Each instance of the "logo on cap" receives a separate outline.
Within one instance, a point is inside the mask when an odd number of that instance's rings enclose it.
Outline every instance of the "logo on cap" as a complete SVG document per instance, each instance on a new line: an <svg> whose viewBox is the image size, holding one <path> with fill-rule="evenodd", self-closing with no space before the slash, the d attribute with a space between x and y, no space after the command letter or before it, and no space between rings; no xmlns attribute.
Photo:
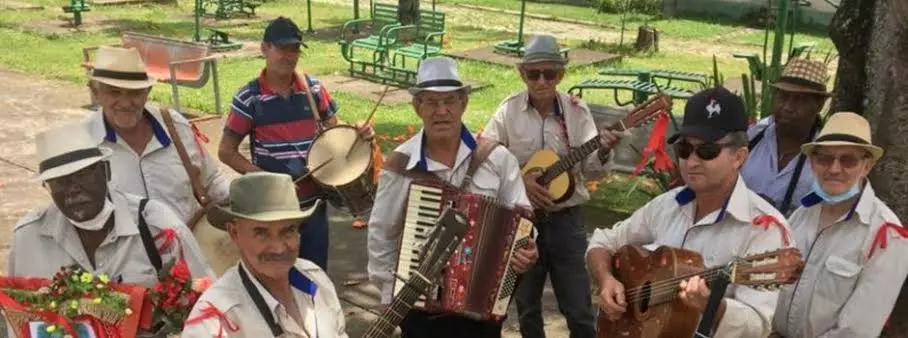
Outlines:
<svg viewBox="0 0 908 338"><path fill-rule="evenodd" d="M706 106L706 110L708 113L707 119L710 119L714 117L714 115L716 116L720 115L721 111L721 107L718 102L714 99L711 99L709 104Z"/></svg>

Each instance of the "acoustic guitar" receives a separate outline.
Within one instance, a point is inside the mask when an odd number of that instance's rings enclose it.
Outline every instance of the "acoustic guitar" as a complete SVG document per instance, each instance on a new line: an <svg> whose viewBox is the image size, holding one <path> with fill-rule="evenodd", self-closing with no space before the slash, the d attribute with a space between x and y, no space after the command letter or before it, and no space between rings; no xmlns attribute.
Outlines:
<svg viewBox="0 0 908 338"><path fill-rule="evenodd" d="M690 250L662 246L651 252L642 247L628 245L619 249L613 256L614 275L625 287L626 312L617 320L611 322L602 310L599 315L597 338L615 337L632 338L647 338L692 337L699 323L700 313L685 306L677 296L680 290L680 282L694 276L699 276L706 280L708 286L721 275L733 284L749 286L759 290L774 290L786 284L792 284L798 280L803 264L800 252L795 248L784 248L739 259L723 266L704 269L702 255Z"/></svg>
<svg viewBox="0 0 908 338"><path fill-rule="evenodd" d="M549 149L543 149L534 153L523 167L522 172L525 175L532 172L543 171L537 182L546 188L553 198L553 202L557 204L568 200L573 194L575 190L576 179L570 171L577 163L581 162L600 147L598 135L580 146L571 150L565 158L560 158L556 152ZM648 100L631 112L624 118L607 128L608 130L623 131L651 122L656 119L661 111L669 111L672 104L671 98L663 94L658 94Z"/></svg>
<svg viewBox="0 0 908 338"><path fill-rule="evenodd" d="M364 334L363 338L378 338L391 337L402 320L407 313L419 299L432 285L431 281L438 277L447 263L449 258L462 241L468 228L468 222L465 216L455 209L447 208L438 219L434 228L420 254L420 264L416 273L412 273L404 286L394 298L390 304L374 322Z"/></svg>

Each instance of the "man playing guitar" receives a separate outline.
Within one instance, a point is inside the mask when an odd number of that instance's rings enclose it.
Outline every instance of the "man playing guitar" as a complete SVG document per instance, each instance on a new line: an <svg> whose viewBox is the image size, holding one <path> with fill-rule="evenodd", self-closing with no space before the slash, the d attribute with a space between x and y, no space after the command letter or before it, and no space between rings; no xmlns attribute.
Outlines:
<svg viewBox="0 0 908 338"><path fill-rule="evenodd" d="M375 200L368 226L368 269L371 280L376 281L381 289L381 304L388 305L392 301L395 270L399 256L404 225L405 208L408 204L408 189L413 179L408 173L420 172L459 187L465 181L471 157L481 152L483 144L476 141L461 120L467 106L470 86L461 83L453 59L441 57L422 60L417 77L417 85L409 90L413 97L412 104L423 124L423 129L413 137L398 146L388 158L381 172ZM516 159L503 147L496 147L487 153L488 157L479 165L466 189L470 192L496 198L502 203L518 208L530 208ZM502 321L478 321L458 314L435 313L414 309L409 311L400 326L405 337L500 337ZM525 272L537 259L536 245L530 240L527 246L518 249L510 263L518 273Z"/></svg>
<svg viewBox="0 0 908 338"><path fill-rule="evenodd" d="M551 149L563 157L573 148L599 135L601 147L582 161L578 167L570 170L594 179L606 173L611 165L611 147L619 142L621 133L606 130L598 131L587 105L578 99L557 91L557 87L564 75L565 60L554 37L540 34L529 41L522 61L517 68L528 89L506 99L482 131L481 137L501 142L524 164L539 150ZM515 294L520 321L520 330L523 337L544 337L541 299L547 276L551 274L552 283L560 309L567 321L572 337L595 337L595 329L590 284L583 258L583 250L588 244L579 206L590 198L581 176L565 201L556 204L546 187L537 183L541 172L529 172L524 178L527 194L535 209L545 211L545 217L537 217L535 223L539 233L537 238L541 256L540 263L522 276Z"/></svg>
<svg viewBox="0 0 908 338"><path fill-rule="evenodd" d="M736 258L781 248L790 243L788 226L784 218L774 207L748 188L740 178L739 171L748 155L747 117L740 97L720 87L694 94L687 103L680 133L669 139L680 159L680 169L686 185L661 194L626 219L609 228L595 230L586 254L591 274L598 288L599 306L610 320L617 320L628 308L624 287L613 275L612 253L624 245L656 245L683 248L701 253L706 267L725 265ZM769 334L778 292L764 292L743 286L731 286L716 313L716 337L765 337ZM690 311L704 312L710 292L702 278L695 276L680 282L679 298Z"/></svg>

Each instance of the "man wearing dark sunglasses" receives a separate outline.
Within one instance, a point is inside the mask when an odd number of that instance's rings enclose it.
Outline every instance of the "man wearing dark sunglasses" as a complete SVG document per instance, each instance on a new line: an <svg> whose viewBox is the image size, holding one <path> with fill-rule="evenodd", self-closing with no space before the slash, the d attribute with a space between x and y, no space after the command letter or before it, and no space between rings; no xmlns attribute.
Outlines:
<svg viewBox="0 0 908 338"><path fill-rule="evenodd" d="M810 192L814 179L810 168L810 164L800 152L801 145L811 141L819 131L821 125L819 114L830 94L826 89L827 69L823 62L796 58L789 60L779 79L772 85L775 92L772 108L773 115L760 121L750 128L748 132L750 140L749 144L750 154L742 170L742 176L750 188L769 199L783 214L788 215L800 205L800 198Z"/></svg>
<svg viewBox="0 0 908 338"><path fill-rule="evenodd" d="M521 333L524 338L546 337L543 325L541 300L547 277L550 276L560 311L565 316L571 337L595 337L594 315L591 300L591 287L583 256L584 250L588 244L579 206L589 200L589 193L582 182L601 177L609 171L611 166L611 148L619 142L622 134L597 128L587 105L579 99L558 91L557 87L564 75L566 62L554 37L547 35L534 36L528 43L523 58L518 65L519 73L527 89L504 100L496 113L483 129L482 136L503 143L515 155L522 166L538 151L545 149L554 151L563 159L570 149L598 137L601 146L572 170L577 183L571 196L564 202L554 203L548 189L536 182L541 172L527 174L524 178L527 194L535 209L544 210L545 216L537 218L539 262L522 276L515 293Z"/></svg>
<svg viewBox="0 0 908 338"><path fill-rule="evenodd" d="M720 87L695 94L688 100L680 132L669 139L679 157L680 171L686 185L661 194L624 220L609 228L595 229L587 254L589 267L598 289L599 307L612 321L620 318L627 309L624 286L612 273L611 255L624 245L643 245L649 248L668 246L700 252L707 267L726 265L737 258L779 249L790 242L788 227L784 217L769 203L748 188L738 173L748 155L746 130L747 118L743 101L736 95ZM761 338L768 336L778 293L735 285L728 290L715 314L715 337ZM699 314L704 312L710 291L702 278L693 277L680 282L678 297L692 310Z"/></svg>
<svg viewBox="0 0 908 338"><path fill-rule="evenodd" d="M908 253L908 230L903 228L897 215L876 196L867 176L876 162L884 153L883 149L872 144L870 124L862 116L849 112L833 114L815 141L801 146L802 153L808 157L816 180L811 192L800 200L802 204L790 217L793 235L798 248L807 262L798 282L782 288L773 325L777 337L879 337L887 317L892 310L908 271L908 265L903 262Z"/></svg>

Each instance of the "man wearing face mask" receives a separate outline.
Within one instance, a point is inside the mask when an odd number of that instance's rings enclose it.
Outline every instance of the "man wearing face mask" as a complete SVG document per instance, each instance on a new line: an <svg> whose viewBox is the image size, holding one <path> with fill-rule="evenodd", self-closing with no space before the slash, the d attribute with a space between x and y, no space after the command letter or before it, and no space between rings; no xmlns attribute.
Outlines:
<svg viewBox="0 0 908 338"><path fill-rule="evenodd" d="M870 126L864 118L850 111L833 114L815 141L801 146L802 154L809 157L813 173L817 180L810 193L801 200L802 206L791 215L790 221L797 246L807 261L799 281L782 289L773 325L777 337L878 337L893 306L908 272L908 265L903 262L908 253L908 230L903 228L897 216L875 194L867 177L873 166L883 154L883 149L872 144Z"/></svg>
<svg viewBox="0 0 908 338"><path fill-rule="evenodd" d="M774 85L773 115L764 119L748 129L750 154L742 169L742 176L749 188L769 199L780 212L787 216L800 205L800 198L809 193L814 180L809 162L800 152L801 145L810 141L815 137L821 126L820 112L830 94L826 89L827 72L826 65L822 62L796 58L789 60L780 77Z"/></svg>
<svg viewBox="0 0 908 338"><path fill-rule="evenodd" d="M99 146L81 125L73 124L45 131L37 135L37 152L40 158L38 180L43 181L54 202L44 209L26 216L15 226L6 274L13 276L51 278L64 266L77 264L87 271L106 274L116 281L153 286L157 281L158 270L166 263L179 258L186 260L193 278L214 277L213 273L203 259L199 249L191 234L176 215L162 203L107 188L110 172L108 160L112 150ZM155 243L154 237L164 232L174 232L177 243L162 249L163 243Z"/></svg>
<svg viewBox="0 0 908 338"><path fill-rule="evenodd" d="M231 184L229 206L217 206L208 214L209 222L216 228L226 231L241 253L240 262L226 271L224 275L203 293L189 315L181 336L185 338L208 338L212 337L243 338L277 337L346 338L344 313L331 280L326 273L313 262L297 257L299 249L299 224L312 216L322 201L305 210L300 210L299 203L291 176L284 174L259 172L243 175Z"/></svg>
<svg viewBox="0 0 908 338"><path fill-rule="evenodd" d="M529 173L522 178L530 201L537 212L539 263L521 277L515 295L520 321L520 330L523 337L545 337L543 325L541 301L546 279L550 276L561 313L565 316L572 337L595 337L594 319L590 284L584 260L584 250L588 244L580 206L590 198L584 181L601 177L609 172L612 162L612 147L618 144L623 134L597 128L587 105L578 98L557 91L557 86L563 78L567 61L562 56L555 38L549 35L538 35L529 41L522 61L517 68L526 86L526 90L507 98L484 128L481 137L504 143L524 167L535 152L545 149L553 150L564 158L570 150L596 137L600 138L600 148L591 154L572 170L576 178L575 187L567 200L556 203L546 188L536 182L542 172Z"/></svg>

